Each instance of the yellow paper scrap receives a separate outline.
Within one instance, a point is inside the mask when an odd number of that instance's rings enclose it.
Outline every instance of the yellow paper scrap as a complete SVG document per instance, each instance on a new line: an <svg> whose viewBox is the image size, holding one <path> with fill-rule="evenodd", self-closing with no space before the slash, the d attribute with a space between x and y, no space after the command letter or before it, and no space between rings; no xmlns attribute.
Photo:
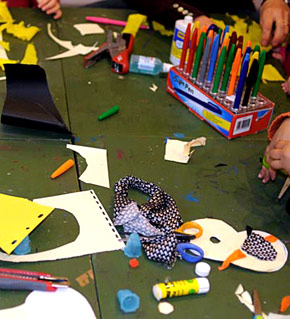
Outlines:
<svg viewBox="0 0 290 319"><path fill-rule="evenodd" d="M22 40L30 41L36 34L36 33L40 31L40 29L39 28L34 26L26 27L25 26L23 21L22 21L17 24L15 24L8 22L6 28L6 32L13 35L13 36Z"/></svg>
<svg viewBox="0 0 290 319"><path fill-rule="evenodd" d="M263 83L267 83L267 81L286 81L286 80L279 72L275 67L269 64L266 64L263 71L262 78L261 78Z"/></svg>
<svg viewBox="0 0 290 319"><path fill-rule="evenodd" d="M154 31L157 31L161 33L159 34L170 37L173 36L174 32L172 30L168 30L161 24L155 21L152 21L152 26Z"/></svg>
<svg viewBox="0 0 290 319"><path fill-rule="evenodd" d="M131 34L135 37L141 25L145 23L147 19L148 18L144 15L138 14L130 14L127 20L126 26L125 27L122 32L123 33L127 33Z"/></svg>
<svg viewBox="0 0 290 319"><path fill-rule="evenodd" d="M17 60L13 60L0 58L0 67L3 71L5 70L4 65L5 64L15 64L20 62Z"/></svg>
<svg viewBox="0 0 290 319"><path fill-rule="evenodd" d="M246 24L246 20L235 15L230 15L227 13L226 15L231 18L234 22L234 25L229 25L229 31L230 35L233 31L236 31L238 36L243 35L243 39L244 49L246 44L250 39L251 43L251 47L254 48L256 44L260 44L261 50L265 49L267 53L270 49L271 51L271 46L266 46L268 47L261 46L260 42L261 36L261 30L260 26L257 22L253 21L252 20L250 25ZM225 24L223 21L219 20L213 19L214 23L223 30L225 28Z"/></svg>
<svg viewBox="0 0 290 319"><path fill-rule="evenodd" d="M32 64L37 65L38 63L37 53L35 47L33 43L29 43L26 48L24 57L21 62L23 64Z"/></svg>
<svg viewBox="0 0 290 319"><path fill-rule="evenodd" d="M46 206L41 205L24 198L16 197L3 194L0 194L0 208L1 206L0 215L0 246L7 254L11 254L16 247L20 244L27 235L31 232L52 212L54 208Z"/></svg>
<svg viewBox="0 0 290 319"><path fill-rule="evenodd" d="M10 51L10 46L9 42L4 41L0 41L0 46L2 46L6 51Z"/></svg>
<svg viewBox="0 0 290 319"><path fill-rule="evenodd" d="M7 6L7 3L5 2L0 1L0 23L9 22L9 21L13 21L13 19L11 15Z"/></svg>

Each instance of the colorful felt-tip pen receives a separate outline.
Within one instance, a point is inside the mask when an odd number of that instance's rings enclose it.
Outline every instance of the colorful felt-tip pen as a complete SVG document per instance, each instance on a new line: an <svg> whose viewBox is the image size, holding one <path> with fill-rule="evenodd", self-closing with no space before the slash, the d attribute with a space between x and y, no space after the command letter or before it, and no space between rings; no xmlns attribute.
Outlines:
<svg viewBox="0 0 290 319"><path fill-rule="evenodd" d="M229 85L228 89L227 96L230 96L234 94L234 92L236 81L237 76L239 71L241 58L241 49L239 48L236 53L234 61L232 67L231 72L231 76Z"/></svg>
<svg viewBox="0 0 290 319"><path fill-rule="evenodd" d="M194 81L197 77L198 72L201 58L203 50L205 39L206 41L206 33L204 32L202 32L200 36L200 37L198 45L196 52L194 64L192 75L192 78Z"/></svg>
<svg viewBox="0 0 290 319"><path fill-rule="evenodd" d="M209 85L210 85L212 81L215 68L216 61L218 53L220 40L220 36L221 35L217 34L214 39L210 56L210 61L209 68L206 80Z"/></svg>
<svg viewBox="0 0 290 319"><path fill-rule="evenodd" d="M193 31L193 33L191 39L189 53L188 57L188 61L186 65L186 68L185 73L188 77L189 74L191 74L193 62L197 45L197 41L198 29L196 26Z"/></svg>
<svg viewBox="0 0 290 319"><path fill-rule="evenodd" d="M227 58L225 70L222 82L221 89L219 89L223 92L225 92L227 87L228 82L232 65L234 59L235 49L236 45L234 44L233 43L229 52L228 58Z"/></svg>
<svg viewBox="0 0 290 319"><path fill-rule="evenodd" d="M207 68L209 57L211 44L212 38L210 37L208 37L205 48L202 59L200 70L197 82L199 85L203 85Z"/></svg>
<svg viewBox="0 0 290 319"><path fill-rule="evenodd" d="M185 64L188 48L190 39L191 31L191 23L188 23L187 26L184 38L182 50L179 66L179 70L182 72L183 72Z"/></svg>
<svg viewBox="0 0 290 319"><path fill-rule="evenodd" d="M239 108L245 83L247 75L249 62L249 53L247 53L244 59L241 70L237 87L235 99L233 107L233 111L237 111Z"/></svg>
<svg viewBox="0 0 290 319"><path fill-rule="evenodd" d="M263 49L260 54L259 57L259 66L257 78L256 82L253 88L252 94L252 98L256 98L258 93L260 83L264 67L266 56L266 51Z"/></svg>
<svg viewBox="0 0 290 319"><path fill-rule="evenodd" d="M226 45L224 45L221 52L218 62L216 70L215 79L214 77L214 82L212 90L212 94L217 94L219 86L222 73L227 51L227 49Z"/></svg>
<svg viewBox="0 0 290 319"><path fill-rule="evenodd" d="M256 81L258 74L259 64L257 59L255 59L252 63L246 81L246 88L243 99L242 103L242 107L247 107L248 105L250 94L253 87Z"/></svg>

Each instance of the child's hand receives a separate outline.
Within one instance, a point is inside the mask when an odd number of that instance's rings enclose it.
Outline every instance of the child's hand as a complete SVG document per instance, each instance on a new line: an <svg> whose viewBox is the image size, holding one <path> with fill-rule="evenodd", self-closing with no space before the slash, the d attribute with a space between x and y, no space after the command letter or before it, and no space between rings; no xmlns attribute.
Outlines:
<svg viewBox="0 0 290 319"><path fill-rule="evenodd" d="M51 15L49 14L54 14L54 19L59 19L62 15L61 6L60 8L59 0L37 0L38 4L38 8L42 9L41 10L46 12L46 14Z"/></svg>
<svg viewBox="0 0 290 319"><path fill-rule="evenodd" d="M273 148L270 152L269 155L271 162L270 161L271 168L276 170L281 169L285 170L288 175L290 175L290 141L288 140L278 140L280 141L276 142Z"/></svg>
<svg viewBox="0 0 290 319"><path fill-rule="evenodd" d="M270 155L271 153L275 148L276 143L281 140L284 141L288 141L290 144L290 118L286 118L277 130L271 142L267 147L265 151L266 162L271 166L267 170L267 168L263 166L260 171L258 177L258 178L262 180L263 183L267 183L270 179L274 181L276 177L276 172L277 168L276 168L271 165L272 159Z"/></svg>

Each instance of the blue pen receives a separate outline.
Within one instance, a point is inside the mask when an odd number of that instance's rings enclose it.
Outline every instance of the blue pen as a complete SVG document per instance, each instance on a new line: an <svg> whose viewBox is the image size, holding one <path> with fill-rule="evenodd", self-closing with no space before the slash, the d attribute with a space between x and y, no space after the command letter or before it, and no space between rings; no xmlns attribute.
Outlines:
<svg viewBox="0 0 290 319"><path fill-rule="evenodd" d="M245 52L244 55L243 59L242 64L243 65L245 57L246 57L246 55L251 53L251 47L247 47Z"/></svg>
<svg viewBox="0 0 290 319"><path fill-rule="evenodd" d="M226 33L229 32L229 25L226 25L224 30L222 34L221 44L222 43L223 43L224 38Z"/></svg>
<svg viewBox="0 0 290 319"><path fill-rule="evenodd" d="M238 83L236 93L234 104L233 106L233 110L236 111L239 109L240 104L242 96L243 90L247 75L249 63L249 54L248 52L245 56L242 66Z"/></svg>
<svg viewBox="0 0 290 319"><path fill-rule="evenodd" d="M209 57L210 49L211 45L211 41L212 39L210 36L207 40L203 56L201 65L198 79L197 83L200 85L202 85L204 81L207 68Z"/></svg>
<svg viewBox="0 0 290 319"><path fill-rule="evenodd" d="M208 70L207 78L206 80L208 85L210 85L212 81L215 67L215 65L218 53L220 39L220 35L218 34L217 34L214 39L211 52L210 59L209 72Z"/></svg>

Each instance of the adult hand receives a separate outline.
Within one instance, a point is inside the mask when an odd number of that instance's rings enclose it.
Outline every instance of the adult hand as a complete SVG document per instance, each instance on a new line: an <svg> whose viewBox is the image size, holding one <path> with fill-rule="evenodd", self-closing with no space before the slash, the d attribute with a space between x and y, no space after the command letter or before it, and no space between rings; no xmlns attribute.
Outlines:
<svg viewBox="0 0 290 319"><path fill-rule="evenodd" d="M54 19L59 19L62 15L62 13L60 5L59 0L37 0L38 4L38 8L42 9L41 10L46 12L46 14L51 15L49 14L54 14Z"/></svg>
<svg viewBox="0 0 290 319"><path fill-rule="evenodd" d="M276 164L275 163L273 167L272 165L272 158L270 155L272 151L276 148L276 143L279 141L289 141L290 144L290 118L286 118L282 123L276 132L271 142L267 147L265 151L266 162L271 166L267 168L263 166L260 171L258 177L258 178L262 180L263 183L267 183L271 178L272 182L276 177L276 170L281 168L276 168ZM274 152L274 156L276 156L275 154Z"/></svg>
<svg viewBox="0 0 290 319"><path fill-rule="evenodd" d="M264 47L270 44L275 47L282 43L286 38L289 32L290 18L290 10L287 4L282 0L266 0L264 4L261 6L260 13L260 23L262 30L261 43ZM275 22L275 28L273 31L273 25Z"/></svg>
<svg viewBox="0 0 290 319"><path fill-rule="evenodd" d="M290 174L290 141L288 140L278 140L280 141L276 142L272 150L270 151L269 156L271 160L271 168L276 169L274 170L283 169L289 176Z"/></svg>
<svg viewBox="0 0 290 319"><path fill-rule="evenodd" d="M204 15L201 15L194 19L194 22L199 21L200 23L200 29L204 26L208 27L209 26L214 23L214 21L208 17Z"/></svg>

